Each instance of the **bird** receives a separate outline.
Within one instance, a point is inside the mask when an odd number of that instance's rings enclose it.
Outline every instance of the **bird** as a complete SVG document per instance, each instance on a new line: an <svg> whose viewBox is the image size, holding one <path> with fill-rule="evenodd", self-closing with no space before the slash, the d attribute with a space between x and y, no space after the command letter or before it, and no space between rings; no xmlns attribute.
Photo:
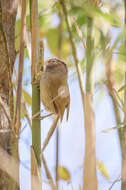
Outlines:
<svg viewBox="0 0 126 190"><path fill-rule="evenodd" d="M67 80L68 80L68 72L67 65L61 60L57 58L51 58L45 62L45 67L40 78L40 98L46 110L53 114L58 115L61 122L63 119L65 109L67 112L66 120L68 120L69 115L70 101L70 95L69 88Z"/></svg>

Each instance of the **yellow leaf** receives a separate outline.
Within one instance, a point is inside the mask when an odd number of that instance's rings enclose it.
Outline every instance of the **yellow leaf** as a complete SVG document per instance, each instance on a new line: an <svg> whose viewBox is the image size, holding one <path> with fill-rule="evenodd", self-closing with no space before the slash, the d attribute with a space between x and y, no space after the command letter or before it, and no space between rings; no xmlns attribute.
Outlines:
<svg viewBox="0 0 126 190"><path fill-rule="evenodd" d="M44 38L45 37L45 33L41 28L40 30L40 39Z"/></svg>
<svg viewBox="0 0 126 190"><path fill-rule="evenodd" d="M69 182L70 180L70 174L68 170L64 167L62 166L58 166L58 173L59 179L61 179Z"/></svg>
<svg viewBox="0 0 126 190"><path fill-rule="evenodd" d="M97 167L98 169L104 177L108 180L110 179L110 178L107 171L105 166L103 162L97 161Z"/></svg>

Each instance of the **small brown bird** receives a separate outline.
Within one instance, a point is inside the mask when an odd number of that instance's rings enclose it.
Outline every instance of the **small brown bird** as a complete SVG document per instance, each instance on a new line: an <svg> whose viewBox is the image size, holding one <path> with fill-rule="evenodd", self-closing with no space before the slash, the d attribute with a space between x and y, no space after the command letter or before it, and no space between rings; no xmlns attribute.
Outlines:
<svg viewBox="0 0 126 190"><path fill-rule="evenodd" d="M58 114L61 121L62 121L65 109L67 109L67 119L68 121L69 112L70 100L70 96L69 89L67 81L68 77L68 72L66 64L62 61L56 58L51 58L53 59L49 59L46 63L46 67L41 76L40 81L40 97L43 104L46 110L52 113L57 114Z"/></svg>

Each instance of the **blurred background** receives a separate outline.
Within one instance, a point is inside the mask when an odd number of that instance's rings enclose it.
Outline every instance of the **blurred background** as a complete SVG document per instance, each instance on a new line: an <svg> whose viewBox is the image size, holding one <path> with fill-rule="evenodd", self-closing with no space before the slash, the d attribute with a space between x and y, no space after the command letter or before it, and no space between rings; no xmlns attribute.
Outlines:
<svg viewBox="0 0 126 190"><path fill-rule="evenodd" d="M108 0L100 2L98 7L86 5L84 0L67 0L66 5L71 25L72 32L77 53L77 57L79 61L82 72L83 70L84 89L86 89L86 49L84 47L79 34L81 33L84 42L86 45L87 31L88 30L86 16L92 18L94 23L92 31L92 37L94 45L92 50L94 55L92 72L93 96L93 107L95 115L96 145L97 172L98 180L98 186L100 190L109 190L114 181L118 180L112 187L113 190L117 190L121 189L120 181L121 171L121 150L119 133L117 128L124 127L118 122L123 120L124 114L122 109L118 104L122 103L124 99L124 90L123 86L125 81L125 59L126 61L124 42L125 38L124 25L124 8L123 1L119 0L115 1ZM69 119L67 123L65 117L62 123L58 125L58 146L59 170L60 176L59 185L60 189L73 189L77 190L81 188L83 183L83 167L85 142L84 121L82 102L80 89L75 65L72 52L71 44L69 40L69 35L63 14L57 1L45 0L47 1L38 1L39 15L39 23L40 39L43 39L44 43L44 59L45 61L53 57L59 57L67 64L69 73L68 81L70 90L70 96L71 98ZM32 138L31 128L30 127L24 109L24 104L30 118L31 120L31 97L32 93L31 86L31 61L29 57L29 34L30 28L29 21L30 19L28 5L27 6L27 30L26 39L25 60L23 76L23 90L22 113L22 127L19 144L20 158L21 159L20 170L21 190L30 189L30 149ZM57 131L56 129L44 153L47 164L53 178L55 181L56 165L56 157ZM41 121L41 134L42 146L54 118L47 118ZM20 43L19 36L21 23L20 12L20 8L18 11L15 31L16 39L16 49L18 52ZM43 166L42 167L43 189L51 189ZM19 58L17 55L15 67L15 72L13 79L16 89L16 74L18 66ZM111 84L112 88L116 90L115 95L116 100L115 102L109 84ZM41 105L43 115L47 113L44 109L43 105ZM119 113L119 121L117 117L117 108ZM74 19L77 21L75 25Z"/></svg>

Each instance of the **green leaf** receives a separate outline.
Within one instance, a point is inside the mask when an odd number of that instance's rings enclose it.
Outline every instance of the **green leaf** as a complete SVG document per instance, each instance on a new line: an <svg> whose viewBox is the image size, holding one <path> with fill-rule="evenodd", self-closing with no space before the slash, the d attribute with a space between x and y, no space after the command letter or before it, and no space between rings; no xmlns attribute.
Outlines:
<svg viewBox="0 0 126 190"><path fill-rule="evenodd" d="M80 63L81 68L84 73L86 70L85 58L83 58Z"/></svg>
<svg viewBox="0 0 126 190"><path fill-rule="evenodd" d="M23 108L23 104L21 104L21 119L24 119L25 117L25 113Z"/></svg>
<svg viewBox="0 0 126 190"><path fill-rule="evenodd" d="M86 14L84 10L83 9L83 8L77 6L73 6L69 11L69 15L71 15L71 17L76 18L76 21L80 29L81 29L81 27L85 25L86 21ZM72 25L72 33L74 34L74 38L78 38L78 35L75 34L77 34L74 22ZM83 29L82 32L83 34Z"/></svg>
<svg viewBox="0 0 126 190"><path fill-rule="evenodd" d="M122 43L118 49L118 59L123 62L126 62L126 54L125 45L122 41Z"/></svg>
<svg viewBox="0 0 126 190"><path fill-rule="evenodd" d="M48 45L51 51L54 55L57 55L58 53L58 30L56 29L51 29L49 30L48 30L46 34L47 40Z"/></svg>
<svg viewBox="0 0 126 190"><path fill-rule="evenodd" d="M126 88L126 84L124 85L120 88L119 88L118 92L120 92Z"/></svg>
<svg viewBox="0 0 126 190"><path fill-rule="evenodd" d="M20 35L21 25L21 21L19 18L16 22L15 27L15 47L16 51L19 51L20 45Z"/></svg>
<svg viewBox="0 0 126 190"><path fill-rule="evenodd" d="M118 17L113 12L107 13L102 12L102 10L100 8L89 3L86 3L84 6L84 8L88 15L89 13L89 16L94 17L100 17L104 19L104 20L108 22L112 25L116 27L120 27L121 25L121 23Z"/></svg>
<svg viewBox="0 0 126 190"><path fill-rule="evenodd" d="M74 14L74 16L77 15L84 14L83 8L79 6L71 6L73 7L69 10L69 14L73 16Z"/></svg>
<svg viewBox="0 0 126 190"><path fill-rule="evenodd" d="M107 133L112 131L113 130L122 128L126 126L126 123L123 122L114 127L103 130L102 129L102 133Z"/></svg>
<svg viewBox="0 0 126 190"><path fill-rule="evenodd" d="M77 13L78 11L78 14L83 11L81 10L84 9L84 11L86 14L88 16L92 18L99 17L97 18L102 18L106 21L110 23L112 26L119 27L121 26L121 22L117 16L118 15L116 15L112 12L108 13L104 13L100 8L90 3L86 2L84 2L81 7L77 6L77 8L75 5L74 10L73 8L71 12L73 13L73 12Z"/></svg>
<svg viewBox="0 0 126 190"><path fill-rule="evenodd" d="M29 59L28 49L26 47L24 50L24 55L25 59L27 56Z"/></svg>
<svg viewBox="0 0 126 190"><path fill-rule="evenodd" d="M50 49L52 54L55 54L53 55L58 56L59 52L59 38L58 40L59 33L58 28L52 28L48 30L46 34L46 35L48 46ZM70 45L69 41L67 37L63 36L62 45L61 54L63 58L66 58L70 53Z"/></svg>
<svg viewBox="0 0 126 190"><path fill-rule="evenodd" d="M25 101L30 107L32 103L32 99L28 92L23 89L22 91L24 98Z"/></svg>

